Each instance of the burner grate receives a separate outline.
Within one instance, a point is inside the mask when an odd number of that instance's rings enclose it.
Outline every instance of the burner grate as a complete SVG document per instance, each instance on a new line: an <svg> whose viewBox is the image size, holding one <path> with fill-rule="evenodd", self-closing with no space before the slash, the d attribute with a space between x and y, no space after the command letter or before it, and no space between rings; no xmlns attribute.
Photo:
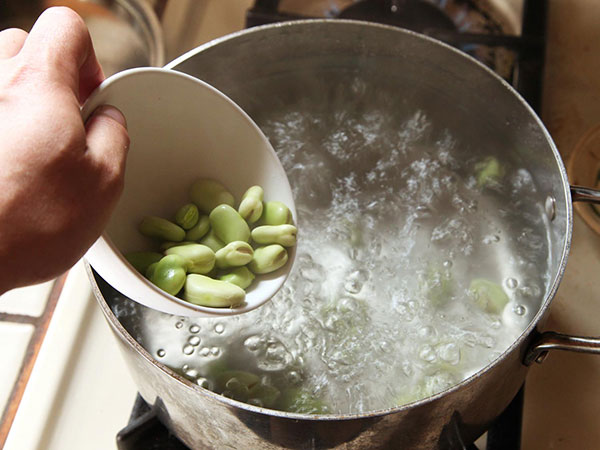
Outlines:
<svg viewBox="0 0 600 450"><path fill-rule="evenodd" d="M462 0L439 0L435 2L423 0L364 0L352 3L342 10L329 9L320 16L282 11L280 0L256 0L252 8L247 11L246 22L247 27L292 20L323 18L346 18L370 20L380 23L401 26L445 42L476 58L495 71L520 92L521 94L536 111L540 112L546 35L547 0L524 0L523 7L522 27L519 35L509 34L508 26L504 26L476 2ZM412 20L421 13L429 18ZM440 18L440 14L447 14L444 19Z"/></svg>

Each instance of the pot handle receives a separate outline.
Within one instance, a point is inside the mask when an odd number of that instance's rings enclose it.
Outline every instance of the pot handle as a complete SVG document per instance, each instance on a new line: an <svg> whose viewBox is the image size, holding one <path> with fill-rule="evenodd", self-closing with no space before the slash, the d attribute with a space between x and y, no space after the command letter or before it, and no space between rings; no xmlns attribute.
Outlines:
<svg viewBox="0 0 600 450"><path fill-rule="evenodd" d="M600 190L593 189L581 186L571 185L570 188L573 203L579 201L590 203L600 203Z"/></svg>
<svg viewBox="0 0 600 450"><path fill-rule="evenodd" d="M572 336L554 332L545 332L538 335L526 352L523 363L528 366L534 362L539 363L543 362L550 350L565 350L584 353L600 354L600 338ZM570 189L573 202L600 203L600 190L593 189L581 186L571 185Z"/></svg>
<svg viewBox="0 0 600 450"><path fill-rule="evenodd" d="M537 337L527 351L524 358L523 362L527 367L534 362L539 363L543 362L547 355L549 350L567 350L576 352L587 353L600 354L600 339L597 338L572 336L553 332L544 332Z"/></svg>

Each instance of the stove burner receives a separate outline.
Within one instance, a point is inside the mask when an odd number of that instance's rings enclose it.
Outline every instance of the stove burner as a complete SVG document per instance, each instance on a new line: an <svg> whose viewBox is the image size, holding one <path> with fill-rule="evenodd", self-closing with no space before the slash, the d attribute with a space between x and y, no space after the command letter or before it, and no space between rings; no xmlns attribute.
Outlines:
<svg viewBox="0 0 600 450"><path fill-rule="evenodd" d="M363 0L344 9L338 16L339 18L348 19L364 20L402 27L414 31L424 33L430 29L449 30L456 31L456 27L454 23L443 11L433 4L424 2L420 0Z"/></svg>

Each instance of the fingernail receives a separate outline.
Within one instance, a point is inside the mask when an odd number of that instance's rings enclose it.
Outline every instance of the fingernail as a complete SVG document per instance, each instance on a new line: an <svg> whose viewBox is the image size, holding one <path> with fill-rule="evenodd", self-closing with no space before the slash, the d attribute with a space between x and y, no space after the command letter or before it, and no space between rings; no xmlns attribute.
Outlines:
<svg viewBox="0 0 600 450"><path fill-rule="evenodd" d="M110 105L105 105L98 107L94 113L94 115L103 115L107 116L116 121L126 128L127 128L127 123L125 118L123 114L116 108Z"/></svg>

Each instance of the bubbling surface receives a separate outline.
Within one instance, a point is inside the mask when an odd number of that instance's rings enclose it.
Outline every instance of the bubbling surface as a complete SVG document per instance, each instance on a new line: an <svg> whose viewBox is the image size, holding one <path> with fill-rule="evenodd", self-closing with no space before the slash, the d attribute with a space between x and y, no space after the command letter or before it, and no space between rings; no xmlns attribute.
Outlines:
<svg viewBox="0 0 600 450"><path fill-rule="evenodd" d="M297 257L288 281L272 301L259 309L240 316L214 319L192 319L161 314L119 297L111 302L115 314L136 340L158 360L203 387L219 391L215 373L224 370L242 370L258 375L261 383L279 390L300 389L325 406L320 412L341 414L370 412L397 406L441 392L479 371L501 355L524 330L538 310L550 284L548 228L540 195L529 171L498 153L495 147L474 149L455 138L449 130L437 128L426 112L418 110L400 120L391 113L394 106L338 105L316 112L300 101L257 120L277 151L293 187L297 210L298 243ZM500 285L510 300L498 315L478 308L469 289L472 279L485 279ZM477 167L491 154L499 160L504 173L497 183L482 186L477 179Z"/></svg>

